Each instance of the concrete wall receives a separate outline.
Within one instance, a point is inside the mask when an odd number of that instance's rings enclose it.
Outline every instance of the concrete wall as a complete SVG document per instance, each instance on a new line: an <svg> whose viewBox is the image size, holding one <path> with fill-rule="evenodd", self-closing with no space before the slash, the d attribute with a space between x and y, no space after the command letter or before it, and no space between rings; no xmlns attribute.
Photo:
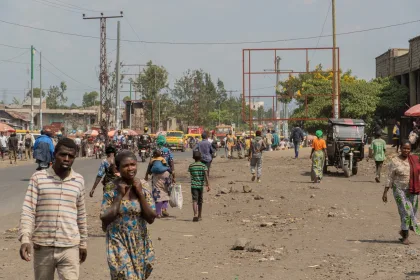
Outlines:
<svg viewBox="0 0 420 280"><path fill-rule="evenodd" d="M409 72L409 55L408 53L401 56L393 58L394 60L394 71L393 76L400 75L404 74Z"/></svg>

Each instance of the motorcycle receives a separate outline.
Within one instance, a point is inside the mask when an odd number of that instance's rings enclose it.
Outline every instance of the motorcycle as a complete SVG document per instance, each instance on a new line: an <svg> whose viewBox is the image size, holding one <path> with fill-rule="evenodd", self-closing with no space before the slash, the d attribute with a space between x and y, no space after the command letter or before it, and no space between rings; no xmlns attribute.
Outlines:
<svg viewBox="0 0 420 280"><path fill-rule="evenodd" d="M142 162L145 162L148 157L149 159L150 155L150 147L141 147L139 150L139 157L140 157Z"/></svg>
<svg viewBox="0 0 420 280"><path fill-rule="evenodd" d="M94 149L94 153L97 160L98 158L101 159L103 155L103 150L100 146L96 146L95 144Z"/></svg>

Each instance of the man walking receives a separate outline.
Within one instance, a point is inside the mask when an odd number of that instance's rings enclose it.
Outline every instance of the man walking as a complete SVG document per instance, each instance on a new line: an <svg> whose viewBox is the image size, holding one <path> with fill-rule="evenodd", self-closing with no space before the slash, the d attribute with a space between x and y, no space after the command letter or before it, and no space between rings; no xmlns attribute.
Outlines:
<svg viewBox="0 0 420 280"><path fill-rule="evenodd" d="M207 172L209 176L209 174L211 165L213 157L213 154L215 151L212 145L208 140L208 136L206 132L203 132L202 135L202 141L201 141L197 144L197 148L195 150L200 152L201 154L201 162L207 166Z"/></svg>
<svg viewBox="0 0 420 280"><path fill-rule="evenodd" d="M299 153L300 145L304 138L304 136L303 132L299 126L296 126L292 131L291 135L291 139L293 143L294 147L295 155L295 159L297 159L299 155Z"/></svg>
<svg viewBox="0 0 420 280"><path fill-rule="evenodd" d="M381 140L381 131L376 131L375 134L375 138L372 142L369 151L369 156L370 158L374 158L376 166L376 174L375 181L380 184L381 174L381 170L385 159L386 143L382 138Z"/></svg>
<svg viewBox="0 0 420 280"><path fill-rule="evenodd" d="M12 157L14 157L14 162L16 165L17 161L18 144L18 140L16 134L17 133L12 133L8 140L9 155L10 163L10 164L14 164L12 162Z"/></svg>
<svg viewBox="0 0 420 280"><path fill-rule="evenodd" d="M52 169L42 170L33 174L30 180L23 205L19 230L19 238L21 242L20 255L22 259L29 262L32 258L31 240L34 251L33 255L35 275L35 280L53 280L56 268L60 279L79 279L79 267L87 258L87 230L84 181L83 177L71 169L76 156L76 146L73 140L68 138L64 138L58 142L54 152L55 160Z"/></svg>
<svg viewBox="0 0 420 280"><path fill-rule="evenodd" d="M33 145L34 144L32 140L32 135L28 132L30 131L26 131L26 134L24 139L25 151L25 156L26 160L32 159L31 158L31 152Z"/></svg>
<svg viewBox="0 0 420 280"><path fill-rule="evenodd" d="M5 133L1 132L0 137L0 151L3 162L4 160L4 154L6 153L8 144L7 143L7 137L3 134Z"/></svg>
<svg viewBox="0 0 420 280"><path fill-rule="evenodd" d="M54 146L51 137L53 132L49 129L44 129L46 130L41 131L41 136L36 139L34 146L34 158L36 159L36 163L38 163L38 167L37 170L45 169L49 168L49 164L53 161L54 155Z"/></svg>
<svg viewBox="0 0 420 280"><path fill-rule="evenodd" d="M257 176L257 182L259 183L261 182L262 168L262 153L267 147L262 137L261 136L261 131L256 131L256 136L251 142L250 152L248 156L250 161L250 165L252 177L251 181L255 181L256 174Z"/></svg>
<svg viewBox="0 0 420 280"><path fill-rule="evenodd" d="M267 150L268 151L272 151L272 147L273 135L272 135L270 130L268 130L265 137L266 138Z"/></svg>

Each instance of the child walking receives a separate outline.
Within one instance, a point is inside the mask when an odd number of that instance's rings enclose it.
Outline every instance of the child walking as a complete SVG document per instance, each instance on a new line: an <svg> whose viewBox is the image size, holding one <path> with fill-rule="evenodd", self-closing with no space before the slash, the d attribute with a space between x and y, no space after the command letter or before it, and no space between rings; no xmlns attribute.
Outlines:
<svg viewBox="0 0 420 280"><path fill-rule="evenodd" d="M369 156L370 158L374 158L376 167L376 174L375 181L380 184L382 166L385 159L386 146L386 142L382 139L381 138L381 131L377 131L375 134L375 138L372 142L369 151Z"/></svg>
<svg viewBox="0 0 420 280"><path fill-rule="evenodd" d="M196 161L190 165L188 170L191 175L191 189L194 215L193 222L197 222L202 219L203 190L205 183L207 192L209 192L210 188L208 176L208 169L206 165L201 162L201 153L198 151L193 151L193 159Z"/></svg>

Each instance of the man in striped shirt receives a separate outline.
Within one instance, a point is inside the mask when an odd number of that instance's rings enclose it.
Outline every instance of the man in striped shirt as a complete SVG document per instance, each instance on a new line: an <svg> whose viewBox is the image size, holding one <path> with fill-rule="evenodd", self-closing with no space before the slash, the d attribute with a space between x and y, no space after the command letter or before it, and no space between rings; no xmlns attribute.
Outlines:
<svg viewBox="0 0 420 280"><path fill-rule="evenodd" d="M87 230L84 181L83 177L71 168L76 155L76 145L72 139L64 138L57 143L54 151L55 161L51 169L41 170L32 175L25 198L20 221L19 238L22 244L20 251L21 259L31 261L31 240L34 248L34 267L36 280L53 280L56 268L61 279L79 279L79 269L80 263L84 262L87 256Z"/></svg>

